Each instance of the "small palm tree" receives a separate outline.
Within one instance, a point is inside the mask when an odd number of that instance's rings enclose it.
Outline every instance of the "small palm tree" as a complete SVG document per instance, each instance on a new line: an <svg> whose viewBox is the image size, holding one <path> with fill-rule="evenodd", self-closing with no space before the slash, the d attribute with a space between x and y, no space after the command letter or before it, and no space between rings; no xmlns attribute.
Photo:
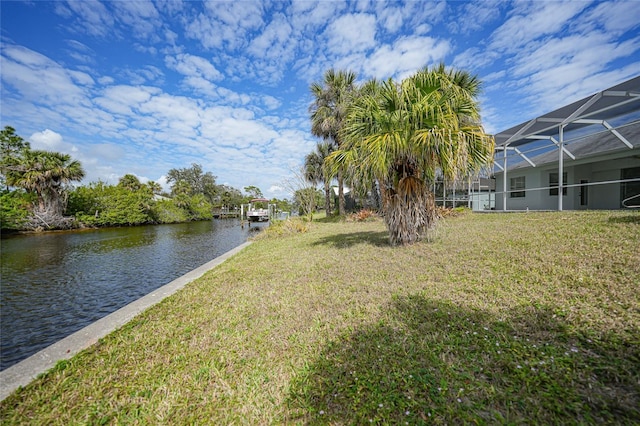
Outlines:
<svg viewBox="0 0 640 426"><path fill-rule="evenodd" d="M305 178L310 182L315 184L319 183L323 183L324 187L325 205L325 211L327 216L331 216L330 198L330 184L331 178L327 170L324 166L325 160L331 153L331 145L325 141L317 144L316 149L305 157L305 162L304 166L305 174Z"/></svg>
<svg viewBox="0 0 640 426"><path fill-rule="evenodd" d="M392 244L408 244L419 240L427 230L436 225L437 214L433 197L428 185L439 169L448 179L471 175L492 161L494 142L492 137L485 133L480 123L479 107L476 99L480 86L479 79L463 71L450 70L441 65L432 69L426 68L398 84L391 79L382 83L370 83L369 92L355 99L345 120L341 136L344 142L328 159L335 169L350 166L363 180L378 179L383 200L383 213Z"/></svg>
<svg viewBox="0 0 640 426"><path fill-rule="evenodd" d="M333 145L332 148L336 149L342 146L342 130L346 116L356 90L355 82L356 74L350 71L337 71L330 69L325 73L322 83L315 82L310 87L314 100L310 107L311 119L311 128L312 134ZM342 216L345 212L345 204L343 174L344 170L339 168L336 173L337 175L339 196L338 203L338 213Z"/></svg>

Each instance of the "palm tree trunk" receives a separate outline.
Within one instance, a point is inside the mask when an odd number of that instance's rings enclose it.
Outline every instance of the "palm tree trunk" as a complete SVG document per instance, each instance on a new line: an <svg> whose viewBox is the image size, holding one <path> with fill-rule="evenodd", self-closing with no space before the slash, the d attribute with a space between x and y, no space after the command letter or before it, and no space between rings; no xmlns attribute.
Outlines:
<svg viewBox="0 0 640 426"><path fill-rule="evenodd" d="M390 244L395 245L402 245L411 244L421 240L425 233L434 226L437 219L437 214L433 197L431 193L421 180L411 176L400 180L397 191L386 191L384 207L385 212L384 217L390 236Z"/></svg>
<svg viewBox="0 0 640 426"><path fill-rule="evenodd" d="M380 212L382 208L381 203L381 192L379 188L382 187L377 179L373 179L371 187L372 196L376 211Z"/></svg>
<svg viewBox="0 0 640 426"><path fill-rule="evenodd" d="M325 201L325 209L326 215L327 217L331 216L331 201L330 203L331 198L330 193L331 191L328 179L325 179L324 183Z"/></svg>
<svg viewBox="0 0 640 426"><path fill-rule="evenodd" d="M345 207L344 184L344 179L343 172L339 170L337 178L338 182L338 214L342 217L345 213Z"/></svg>

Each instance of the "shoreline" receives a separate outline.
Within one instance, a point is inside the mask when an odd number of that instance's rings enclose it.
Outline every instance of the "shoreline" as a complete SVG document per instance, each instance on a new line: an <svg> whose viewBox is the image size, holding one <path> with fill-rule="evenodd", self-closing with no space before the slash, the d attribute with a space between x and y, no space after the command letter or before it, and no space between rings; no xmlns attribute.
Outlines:
<svg viewBox="0 0 640 426"><path fill-rule="evenodd" d="M43 349L35 354L15 364L0 372L0 402L11 395L16 389L27 385L41 374L45 373L56 365L60 361L68 359L98 342L98 340L106 336L129 322L138 315L176 292L233 256L251 244L250 240L221 255L144 296L72 334Z"/></svg>

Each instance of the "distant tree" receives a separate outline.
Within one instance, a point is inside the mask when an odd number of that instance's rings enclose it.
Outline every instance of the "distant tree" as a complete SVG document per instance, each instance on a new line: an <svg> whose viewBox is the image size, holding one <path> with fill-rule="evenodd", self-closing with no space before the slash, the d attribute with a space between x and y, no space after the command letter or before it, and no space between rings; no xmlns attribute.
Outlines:
<svg viewBox="0 0 640 426"><path fill-rule="evenodd" d="M158 195L162 193L162 186L158 183L154 181L149 181L148 180L147 185L151 191L154 195Z"/></svg>
<svg viewBox="0 0 640 426"><path fill-rule="evenodd" d="M327 216L331 216L331 187L330 189L331 178L327 168L324 165L325 160L331 152L331 144L325 141L317 144L315 151L314 151L306 156L304 165L305 171L305 176L308 181L312 183L322 183L324 186L324 201L325 211Z"/></svg>
<svg viewBox="0 0 640 426"><path fill-rule="evenodd" d="M304 166L302 166L297 169L291 169L291 176L282 182L282 186L293 195L293 204L297 207L301 214L309 216L309 220L313 220L313 213L316 207L322 198L322 192L317 189L314 183L309 182L306 178L306 172ZM320 194L320 200L319 202L317 194Z"/></svg>
<svg viewBox="0 0 640 426"><path fill-rule="evenodd" d="M143 185L135 175L131 174L127 174L119 179L118 186L125 188L131 191L137 191L141 189Z"/></svg>
<svg viewBox="0 0 640 426"><path fill-rule="evenodd" d="M285 199L279 199L274 197L270 200L270 204L274 205L277 211L282 212L291 212L293 207L291 202L289 200Z"/></svg>
<svg viewBox="0 0 640 426"><path fill-rule="evenodd" d="M172 169L167 173L167 182L174 185L181 181L185 183L180 185L187 185L189 195L202 194L213 204L216 200L218 187L216 184L216 177L210 172L204 173L201 165L194 163L190 168ZM184 191L184 187L179 190Z"/></svg>
<svg viewBox="0 0 640 426"><path fill-rule="evenodd" d="M194 194L192 191L192 187L187 181L183 180L178 180L172 187L172 192L171 194L177 206L183 208L187 208L189 203L189 198Z"/></svg>
<svg viewBox="0 0 640 426"><path fill-rule="evenodd" d="M75 216L77 220L86 225L97 226L115 226L147 224L155 222L152 211L154 205L152 191L145 185L141 185L138 191L124 185L109 185L100 181L89 185L79 187L70 192L67 213Z"/></svg>
<svg viewBox="0 0 640 426"><path fill-rule="evenodd" d="M223 206L229 208L234 207L238 207L244 203L244 197L241 191L237 189L227 185L219 185L218 190L219 198L218 202L219 206Z"/></svg>
<svg viewBox="0 0 640 426"><path fill-rule="evenodd" d="M250 199L261 198L263 198L263 194L259 187L253 186L246 186L248 187L244 187L244 190L247 194Z"/></svg>
<svg viewBox="0 0 640 426"><path fill-rule="evenodd" d="M313 135L322 138L325 142L333 144L334 149L340 148L343 144L342 133L344 122L356 91L355 81L357 75L350 71L338 71L330 69L325 72L322 82L313 82L310 89L314 99L309 109L311 116L311 131ZM339 198L338 203L338 215L345 215L344 176L344 170L338 167L337 174Z"/></svg>
<svg viewBox="0 0 640 426"><path fill-rule="evenodd" d="M189 197L188 202L186 209L189 214L189 220L205 220L212 219L213 215L212 206L206 197L202 194L196 194Z"/></svg>
<svg viewBox="0 0 640 426"><path fill-rule="evenodd" d="M23 156L24 152L30 150L30 143L15 133L15 129L10 126L6 126L0 133L0 185L5 186L8 191L9 187L6 183L6 174L12 172L7 167L16 163Z"/></svg>
<svg viewBox="0 0 640 426"><path fill-rule="evenodd" d="M294 194L294 206L296 206L300 215L307 215L312 218L313 214L316 210L317 206L322 203L323 195L322 191L317 188L313 187L309 187L297 190Z"/></svg>
<svg viewBox="0 0 640 426"><path fill-rule="evenodd" d="M73 160L70 155L55 152L40 150L31 150L28 143L21 140L19 136L15 135L13 128L6 126L0 137L2 141L3 157L0 163L2 174L8 187L23 188L26 192L35 194L37 199L28 228L35 228L43 227L48 229L59 228L66 228L72 225L63 216L67 198L66 185L71 182L80 180L86 175L79 161Z"/></svg>

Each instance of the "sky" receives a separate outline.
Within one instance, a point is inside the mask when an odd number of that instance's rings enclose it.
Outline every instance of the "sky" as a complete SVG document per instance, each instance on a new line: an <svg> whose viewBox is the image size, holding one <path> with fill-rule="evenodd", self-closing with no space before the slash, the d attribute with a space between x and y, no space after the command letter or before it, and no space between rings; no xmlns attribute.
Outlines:
<svg viewBox="0 0 640 426"><path fill-rule="evenodd" d="M372 78L401 80L424 67L441 63L471 72L484 82L480 100L484 130L493 134L607 88L640 74L640 1L628 1L351 1L209 1L10 1L0 0L0 35L0 127L11 126L34 148L67 153L81 162L87 174L82 184L99 181L115 184L124 174L135 174L142 182L156 181L165 187L168 170L199 164L217 177L217 182L239 188L258 186L266 197L290 198L287 183L319 140L310 133L309 108L312 98L308 87L331 68L355 71L360 83Z"/></svg>

